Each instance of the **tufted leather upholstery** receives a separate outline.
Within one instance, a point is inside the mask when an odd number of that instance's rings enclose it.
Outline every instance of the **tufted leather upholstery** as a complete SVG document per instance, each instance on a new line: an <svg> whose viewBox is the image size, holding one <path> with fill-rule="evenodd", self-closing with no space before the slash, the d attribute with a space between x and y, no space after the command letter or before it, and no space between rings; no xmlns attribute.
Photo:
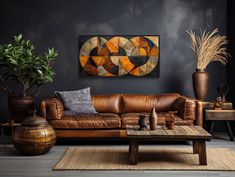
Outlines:
<svg viewBox="0 0 235 177"><path fill-rule="evenodd" d="M137 113L125 113L121 115L122 121L122 128L124 128L128 125L138 125L139 115L141 114ZM193 125L193 120L185 120L181 118L177 115L175 115L175 124L178 125ZM160 112L158 113L157 114L158 118L157 120L157 124L160 125L165 125L167 113L169 112ZM146 123L148 126L149 122L149 116L146 116Z"/></svg>
<svg viewBox="0 0 235 177"><path fill-rule="evenodd" d="M177 110L178 114L175 117L175 125L197 125L202 126L202 105L200 101L191 98L185 97L175 93L169 94L145 95L118 94L93 96L92 99L94 106L96 110L99 114L95 115L81 115L74 117L63 116L63 105L60 100L56 98L52 98L47 100L42 101L41 106L42 115L49 120L50 124L55 128L62 129L104 129L123 128L127 125L134 125L138 124L139 114L142 113L149 113L154 105L157 111L158 119L158 124L161 125L165 124L166 113L173 110Z"/></svg>
<svg viewBox="0 0 235 177"><path fill-rule="evenodd" d="M71 117L67 116L62 119L58 120L54 120L50 121L50 123L54 128L67 129L87 129L100 128L104 129L111 128L120 128L121 126L121 121L120 117L116 114L108 113L99 113L101 114L91 115L81 115L73 117Z"/></svg>

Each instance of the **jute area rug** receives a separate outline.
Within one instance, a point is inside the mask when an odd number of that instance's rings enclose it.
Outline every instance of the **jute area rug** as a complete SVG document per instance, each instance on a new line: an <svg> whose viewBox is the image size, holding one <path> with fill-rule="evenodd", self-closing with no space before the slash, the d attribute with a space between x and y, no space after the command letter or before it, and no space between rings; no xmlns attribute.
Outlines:
<svg viewBox="0 0 235 177"><path fill-rule="evenodd" d="M128 147L118 147L113 147L69 147L59 161L52 170L201 170L224 171L235 171L235 152L229 149L225 148L207 148L207 159L208 165L199 165L198 155L192 153L192 148L170 148L151 146L140 146L139 153L139 163L136 165L129 165Z"/></svg>

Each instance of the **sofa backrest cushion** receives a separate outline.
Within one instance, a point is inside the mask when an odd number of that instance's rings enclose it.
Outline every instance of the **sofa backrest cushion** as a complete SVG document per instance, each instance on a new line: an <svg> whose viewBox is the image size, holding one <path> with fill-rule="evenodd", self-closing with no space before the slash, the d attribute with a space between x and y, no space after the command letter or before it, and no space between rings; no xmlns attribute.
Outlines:
<svg viewBox="0 0 235 177"><path fill-rule="evenodd" d="M164 112L172 110L172 106L175 99L179 97L179 94L173 93L168 93L170 94L166 94L148 95L138 95L126 94L122 95L122 113L135 112L150 112L153 106L156 110L158 112Z"/></svg>
<svg viewBox="0 0 235 177"><path fill-rule="evenodd" d="M100 95L92 96L92 101L95 108L98 113L114 113L119 114L120 112L120 106L121 96L118 94L115 94L111 95Z"/></svg>

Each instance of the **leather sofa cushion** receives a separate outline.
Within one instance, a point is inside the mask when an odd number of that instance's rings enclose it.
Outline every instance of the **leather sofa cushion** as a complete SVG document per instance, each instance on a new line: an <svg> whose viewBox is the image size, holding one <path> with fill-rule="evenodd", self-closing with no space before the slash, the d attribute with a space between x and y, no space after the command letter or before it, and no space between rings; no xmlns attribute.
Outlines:
<svg viewBox="0 0 235 177"><path fill-rule="evenodd" d="M126 114L121 114L122 122L122 127L124 128L128 125L138 125L139 115L141 114L137 113L124 113ZM185 120L181 118L177 115L175 115L175 125L193 125L193 120ZM158 118L157 123L157 125L165 125L166 120L166 116L167 112L160 112L162 113L157 113ZM150 117L146 116L146 123L148 126L149 122L149 118Z"/></svg>
<svg viewBox="0 0 235 177"><path fill-rule="evenodd" d="M92 115L88 115L70 116L72 117L66 116L59 120L51 120L50 123L53 127L53 128L60 129L103 129L116 128L120 128L121 126L121 121L120 117L116 114L108 113L99 113L101 114Z"/></svg>
<svg viewBox="0 0 235 177"><path fill-rule="evenodd" d="M179 94L173 93L169 94L165 94L151 95L122 95L122 113L137 112L137 113L144 112L150 112L153 106L155 106L156 111L159 112L163 112L170 111L172 108L173 103L179 96Z"/></svg>
<svg viewBox="0 0 235 177"><path fill-rule="evenodd" d="M63 104L59 99L55 98L51 98L47 100L46 101L46 116L48 120L56 120L61 119L64 113L64 108Z"/></svg>
<svg viewBox="0 0 235 177"><path fill-rule="evenodd" d="M186 97L181 96L179 97L175 100L173 104L173 108L177 111L178 111L178 115L185 120L195 120L196 116L196 101L194 99L190 99Z"/></svg>
<svg viewBox="0 0 235 177"><path fill-rule="evenodd" d="M120 112L120 102L121 96L118 94L114 94L116 95L102 95L92 96L92 98L93 104L97 112L102 113L112 113L119 114Z"/></svg>

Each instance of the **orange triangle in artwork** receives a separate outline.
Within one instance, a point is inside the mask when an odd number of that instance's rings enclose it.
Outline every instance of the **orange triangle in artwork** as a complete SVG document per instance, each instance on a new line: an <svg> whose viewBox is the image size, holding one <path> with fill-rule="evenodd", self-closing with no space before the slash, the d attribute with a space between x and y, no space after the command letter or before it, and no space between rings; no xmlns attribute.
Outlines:
<svg viewBox="0 0 235 177"><path fill-rule="evenodd" d="M136 76L140 76L140 68L138 67L136 68L130 72L131 74Z"/></svg>
<svg viewBox="0 0 235 177"><path fill-rule="evenodd" d="M111 38L108 42L107 40L106 45L109 49L111 53L118 53L119 51L119 46L118 48L119 43L118 45L119 42L118 37L113 37L115 38Z"/></svg>
<svg viewBox="0 0 235 177"><path fill-rule="evenodd" d="M103 75L104 76L108 77L107 76L109 77L112 76L116 76L108 72Z"/></svg>
<svg viewBox="0 0 235 177"><path fill-rule="evenodd" d="M80 62L82 67L84 67L89 59L90 56L80 56Z"/></svg>
<svg viewBox="0 0 235 177"><path fill-rule="evenodd" d="M99 66L101 63L103 57L101 56L93 56L91 57L93 61L94 61L97 66Z"/></svg>

